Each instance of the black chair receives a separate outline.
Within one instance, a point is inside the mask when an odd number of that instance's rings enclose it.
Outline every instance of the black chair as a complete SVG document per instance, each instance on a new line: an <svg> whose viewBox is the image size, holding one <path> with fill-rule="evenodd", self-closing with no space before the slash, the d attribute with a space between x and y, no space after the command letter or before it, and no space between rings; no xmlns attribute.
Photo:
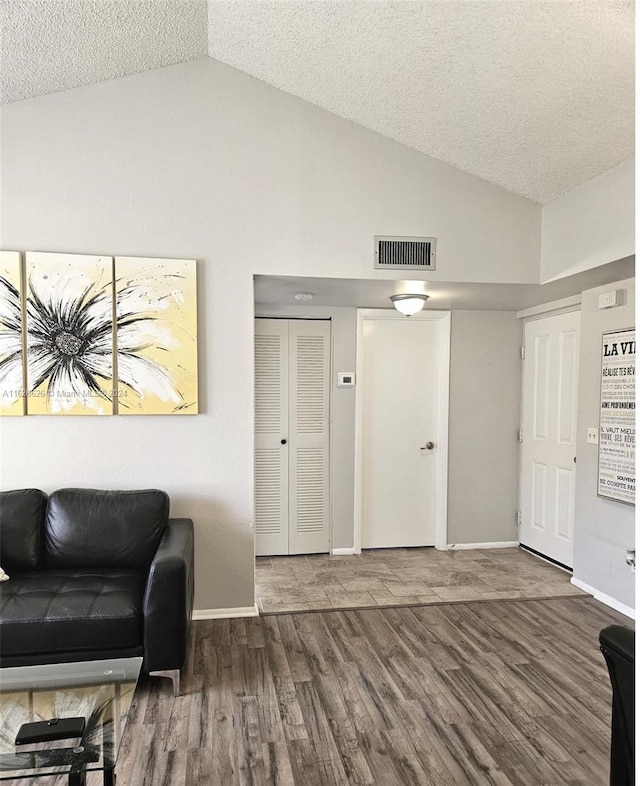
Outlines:
<svg viewBox="0 0 640 786"><path fill-rule="evenodd" d="M634 664L635 634L634 630L623 626L613 625L602 630L599 637L600 647L603 654L609 671L612 688L612 708L610 782L610 786L632 786L635 782L635 668Z"/></svg>

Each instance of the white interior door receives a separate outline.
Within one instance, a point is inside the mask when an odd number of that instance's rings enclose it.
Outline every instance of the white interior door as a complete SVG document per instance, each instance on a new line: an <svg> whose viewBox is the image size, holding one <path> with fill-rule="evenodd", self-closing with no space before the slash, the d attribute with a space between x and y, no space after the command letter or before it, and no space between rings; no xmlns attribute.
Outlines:
<svg viewBox="0 0 640 786"><path fill-rule="evenodd" d="M363 548L426 546L435 545L439 463L440 451L445 449L442 425L441 365L443 361L442 321L417 315L411 318L382 311L385 316L365 318L362 326L358 385L361 411L360 490L361 544Z"/></svg>
<svg viewBox="0 0 640 786"><path fill-rule="evenodd" d="M523 372L521 473L520 504L521 512L520 543L568 567L573 567L573 548L578 367L580 314L576 311L525 322L524 329L525 354Z"/></svg>
<svg viewBox="0 0 640 786"><path fill-rule="evenodd" d="M256 319L255 324L255 416L254 469L254 522L256 555L287 554L289 546L288 525L289 483L288 448L280 442L288 437L289 343L288 321Z"/></svg>
<svg viewBox="0 0 640 786"><path fill-rule="evenodd" d="M330 321L315 320L257 319L255 333L255 516L256 554L260 556L328 552L330 537L329 489Z"/></svg>
<svg viewBox="0 0 640 786"><path fill-rule="evenodd" d="M290 320L289 325L289 434L290 438L289 451L290 488L289 501L289 554L328 552L329 548L329 437L330 321Z"/></svg>

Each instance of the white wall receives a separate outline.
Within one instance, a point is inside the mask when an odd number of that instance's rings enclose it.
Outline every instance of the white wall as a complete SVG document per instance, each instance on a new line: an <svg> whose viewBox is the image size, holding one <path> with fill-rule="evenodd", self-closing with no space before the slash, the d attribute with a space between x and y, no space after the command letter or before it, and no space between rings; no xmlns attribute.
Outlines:
<svg viewBox="0 0 640 786"><path fill-rule="evenodd" d="M2 112L1 245L5 249L195 258L199 260L199 343L201 415L190 417L49 417L5 418L0 425L0 482L3 489L36 486L48 491L70 485L109 488L160 487L171 494L173 515L190 515L196 523L196 609L248 606L253 603L252 462L253 426L253 273L361 278L393 278L372 268L372 235L435 235L438 239L438 271L428 277L439 280L538 282L541 207L382 137L209 59L205 59L4 106Z"/></svg>
<svg viewBox="0 0 640 786"><path fill-rule="evenodd" d="M541 283L547 282L618 260L635 254L635 158L632 157L543 207L542 232Z"/></svg>
<svg viewBox="0 0 640 786"><path fill-rule="evenodd" d="M520 322L514 312L471 311L453 311L452 316L450 391L448 528L447 539L448 544L517 541L519 443L517 439L520 414L521 362L520 353L522 335Z"/></svg>
<svg viewBox="0 0 640 786"><path fill-rule="evenodd" d="M587 444L586 437L588 427L599 428L602 334L609 331L633 327L635 323L635 279L628 280L586 291L582 294L577 438L574 576L580 581L628 607L635 608L634 575L625 564L626 550L635 546L635 507L597 496L598 445ZM597 310L597 294L621 288L626 294L626 305L606 310Z"/></svg>

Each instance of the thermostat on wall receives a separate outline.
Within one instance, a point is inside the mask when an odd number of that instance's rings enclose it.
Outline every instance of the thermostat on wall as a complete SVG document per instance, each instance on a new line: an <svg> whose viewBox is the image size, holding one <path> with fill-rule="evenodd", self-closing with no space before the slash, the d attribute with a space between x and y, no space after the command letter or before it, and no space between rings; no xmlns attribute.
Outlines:
<svg viewBox="0 0 640 786"><path fill-rule="evenodd" d="M613 290L598 295L598 309L604 309L613 308L622 304L622 300L623 290Z"/></svg>
<svg viewBox="0 0 640 786"><path fill-rule="evenodd" d="M339 372L337 386L340 387L353 387L355 384L355 372Z"/></svg>

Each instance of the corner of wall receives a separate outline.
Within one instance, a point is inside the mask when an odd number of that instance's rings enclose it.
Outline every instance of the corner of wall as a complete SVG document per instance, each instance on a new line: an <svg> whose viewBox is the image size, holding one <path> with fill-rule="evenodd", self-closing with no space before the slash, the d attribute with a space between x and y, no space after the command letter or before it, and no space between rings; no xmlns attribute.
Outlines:
<svg viewBox="0 0 640 786"><path fill-rule="evenodd" d="M587 428L599 428L600 416L600 405L602 333L635 326L635 278L586 291L582 293L576 467L575 510L575 540L574 578L579 582L627 607L635 608L635 588L634 575L626 564L626 549L635 546L635 508L624 503L602 498L597 495L598 466L598 446L587 442ZM598 295L613 288L625 291L625 303L618 307L604 310L598 309Z"/></svg>

